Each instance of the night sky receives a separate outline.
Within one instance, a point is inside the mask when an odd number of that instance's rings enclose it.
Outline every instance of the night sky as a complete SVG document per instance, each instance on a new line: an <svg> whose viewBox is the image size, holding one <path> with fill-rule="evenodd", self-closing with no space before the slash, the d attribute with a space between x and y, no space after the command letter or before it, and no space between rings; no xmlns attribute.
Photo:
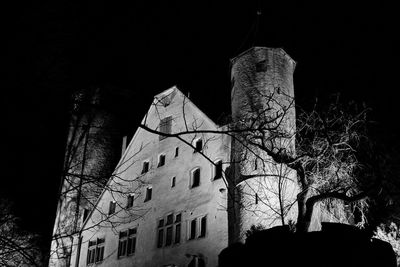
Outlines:
<svg viewBox="0 0 400 267"><path fill-rule="evenodd" d="M191 100L216 121L230 110L230 78L229 59L252 46L282 47L297 63L294 80L297 103L305 103L334 92L340 92L344 97L365 103L372 108L371 118L377 121L377 126L395 136L399 136L398 103L397 97L399 69L399 51L396 45L399 30L396 26L396 8L382 3L355 5L344 4L326 5L295 5L260 2L204 1L131 1L135 4L118 4L113 1L94 1L75 4L70 1L51 1L13 2L1 8L1 34L2 38L1 61L4 77L1 83L1 112L3 120L1 134L2 162L0 197L14 201L14 211L21 219L21 225L28 230L40 233L47 247L53 226L69 116L68 110L69 96L73 90L95 86L99 87L112 86L131 91L134 99L128 104L133 123L128 127L133 132L149 107L154 95L174 85L186 94L190 92ZM257 8L262 12L257 25Z"/></svg>

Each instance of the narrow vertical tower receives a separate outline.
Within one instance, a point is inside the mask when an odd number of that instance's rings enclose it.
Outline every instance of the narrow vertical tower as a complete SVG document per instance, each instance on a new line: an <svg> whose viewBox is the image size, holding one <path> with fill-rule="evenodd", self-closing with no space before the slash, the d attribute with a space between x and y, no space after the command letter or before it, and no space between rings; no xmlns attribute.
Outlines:
<svg viewBox="0 0 400 267"><path fill-rule="evenodd" d="M231 234L231 242L244 241L246 231L250 229L252 225L268 228L277 225L287 224L293 213L291 204L295 199L297 191L295 173L286 166L275 161L261 148L264 147L274 152L295 154L295 148L294 134L295 130L295 117L294 98L293 75L296 63L282 48L253 47L231 60L231 76L232 86L231 97L233 128L240 130L232 144L232 159L234 159L234 196L231 204L234 208L234 215L230 217L231 224L235 229ZM249 128L249 131L242 131Z"/></svg>
<svg viewBox="0 0 400 267"><path fill-rule="evenodd" d="M73 97L73 104L65 155L59 199L51 247L49 266L70 266L70 261L80 245L79 238L82 222L94 206L105 184L109 178L120 156L122 135L117 119L110 105L110 92L96 88L91 88L76 92Z"/></svg>

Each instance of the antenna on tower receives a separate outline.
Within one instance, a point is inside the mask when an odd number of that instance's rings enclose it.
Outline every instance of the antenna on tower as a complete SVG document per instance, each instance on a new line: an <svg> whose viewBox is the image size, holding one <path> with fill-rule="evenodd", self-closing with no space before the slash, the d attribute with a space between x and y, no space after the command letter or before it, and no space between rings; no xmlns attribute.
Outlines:
<svg viewBox="0 0 400 267"><path fill-rule="evenodd" d="M250 43L252 48L254 46L256 41L259 27L260 22L260 18L262 14L261 9L259 2L258 0L257 3L256 17L251 27L247 33L241 44L235 54L236 55L240 53L242 49L246 44L246 43ZM252 40L248 40L250 39L250 35L254 35L252 36Z"/></svg>

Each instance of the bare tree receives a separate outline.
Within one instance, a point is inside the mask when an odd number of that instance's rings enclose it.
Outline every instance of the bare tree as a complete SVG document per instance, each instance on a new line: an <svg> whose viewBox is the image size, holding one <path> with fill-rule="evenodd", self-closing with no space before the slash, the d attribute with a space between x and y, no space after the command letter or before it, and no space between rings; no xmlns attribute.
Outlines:
<svg viewBox="0 0 400 267"><path fill-rule="evenodd" d="M276 199L271 199L271 194L264 194L270 198L263 198L261 194L254 190L254 195L267 204L282 220L282 224L286 224L283 219L294 202L285 202L285 195L281 194L286 181L293 179L293 173L299 188L295 201L298 209L296 227L300 232L309 230L312 218L316 205L323 205L326 210L332 209L337 216L348 220L348 212L350 208L361 214L359 223L364 224L368 207L368 197L378 190L383 178L375 168L373 149L373 142L368 132L367 108L360 109L355 103L341 104L338 97L333 97L328 104L321 105L316 103L312 109L306 110L297 108L297 117L295 123L286 121L288 117L294 109L293 102L288 101L284 102L278 100L275 91L268 95L262 95L265 105L257 108L258 112L235 121L217 131L200 129L199 125L192 123L180 132L168 133L163 132L158 129L151 129L144 122L140 127L152 133L167 137L173 137L177 138L187 145L194 147L189 137L202 134L211 136L226 135L233 139L232 151L240 155L231 157L231 161L225 164L231 166L225 170L225 178L228 189L237 187L244 182L257 177L265 177L264 181L274 181L275 185L269 188L262 185L263 189L274 193ZM246 172L239 170L240 176L233 177L235 168L248 168L255 165L256 172ZM181 116L186 117L183 110ZM279 205L271 205L272 201ZM202 154L207 158L206 153Z"/></svg>
<svg viewBox="0 0 400 267"><path fill-rule="evenodd" d="M5 267L24 266L42 266L42 257L40 249L37 243L37 236L22 230L18 225L18 218L11 213L10 205L8 201L2 199L0 202L0 265Z"/></svg>

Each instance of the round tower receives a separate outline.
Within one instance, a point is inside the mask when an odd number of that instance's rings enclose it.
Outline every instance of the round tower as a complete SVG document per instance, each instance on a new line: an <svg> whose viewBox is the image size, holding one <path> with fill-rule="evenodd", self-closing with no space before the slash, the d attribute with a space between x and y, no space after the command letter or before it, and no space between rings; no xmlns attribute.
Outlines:
<svg viewBox="0 0 400 267"><path fill-rule="evenodd" d="M232 117L232 125L236 130L251 129L246 132L240 131L232 143L232 153L235 187L233 200L234 214L231 218L231 224L235 229L231 238L233 242L244 240L246 231L250 229L252 225L261 225L266 228L287 223L291 213L289 202L296 197L295 173L282 164L277 163L260 147L264 146L274 152L295 153L295 117L294 98L293 75L296 63L282 48L253 47L231 60L231 76L232 88L231 95Z"/></svg>
<svg viewBox="0 0 400 267"><path fill-rule="evenodd" d="M69 266L70 257L76 249L78 236L81 230L81 226L86 217L93 208L106 183L109 179L121 155L121 147L125 124L118 113L121 105L119 90L107 87L102 89L93 87L74 92L72 99L71 116L67 140L57 211L53 233L51 252L50 266Z"/></svg>

